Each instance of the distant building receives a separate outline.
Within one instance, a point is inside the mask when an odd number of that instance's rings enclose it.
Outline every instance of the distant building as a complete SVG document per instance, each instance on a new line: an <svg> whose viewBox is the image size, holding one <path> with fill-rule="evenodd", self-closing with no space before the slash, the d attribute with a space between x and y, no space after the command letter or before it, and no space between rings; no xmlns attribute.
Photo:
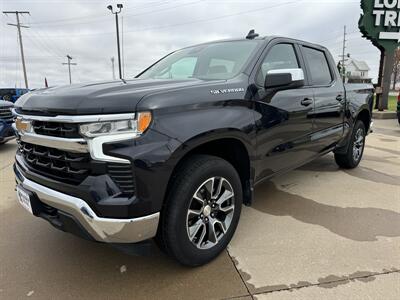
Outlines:
<svg viewBox="0 0 400 300"><path fill-rule="evenodd" d="M346 82L351 83L371 83L372 78L369 77L369 73L370 69L368 65L365 61L360 61L353 58L346 58L345 62Z"/></svg>

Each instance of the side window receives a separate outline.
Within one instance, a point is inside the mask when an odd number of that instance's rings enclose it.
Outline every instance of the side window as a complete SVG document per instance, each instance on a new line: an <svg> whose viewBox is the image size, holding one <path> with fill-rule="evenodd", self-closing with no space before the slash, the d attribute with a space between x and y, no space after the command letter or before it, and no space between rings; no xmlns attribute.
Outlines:
<svg viewBox="0 0 400 300"><path fill-rule="evenodd" d="M293 44L277 44L271 48L267 55L262 63L261 67L256 80L258 85L264 85L264 81L268 71L278 69L294 69L299 68L299 63L295 51Z"/></svg>
<svg viewBox="0 0 400 300"><path fill-rule="evenodd" d="M327 59L324 52L319 50L303 46L303 51L311 73L311 85L329 85L333 80L332 76Z"/></svg>

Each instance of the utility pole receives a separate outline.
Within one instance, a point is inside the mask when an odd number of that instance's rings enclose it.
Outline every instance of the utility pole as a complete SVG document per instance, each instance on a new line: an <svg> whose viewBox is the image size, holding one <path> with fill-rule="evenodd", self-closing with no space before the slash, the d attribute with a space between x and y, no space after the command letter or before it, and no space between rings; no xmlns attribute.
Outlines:
<svg viewBox="0 0 400 300"><path fill-rule="evenodd" d="M111 12L111 13L115 15L116 26L117 42L118 59L119 73L119 78L122 79L123 77L122 78L121 60L120 49L119 30L118 19L118 15L121 11L123 7L123 5L121 4L117 4L118 11L114 12L113 9L112 5L108 5L107 7Z"/></svg>
<svg viewBox="0 0 400 300"><path fill-rule="evenodd" d="M123 16L121 16L121 45L122 63L122 76L125 77L125 65L124 48L124 23Z"/></svg>
<svg viewBox="0 0 400 300"><path fill-rule="evenodd" d="M23 46L21 30L21 27L25 28L29 28L28 26L22 25L20 24L19 15L26 14L30 14L29 11L4 11L2 12L6 15L11 14L15 14L16 16L17 24L7 23L8 25L17 27L20 45L21 58L24 76L25 86L26 89L28 89L28 82L26 70L25 60Z"/></svg>
<svg viewBox="0 0 400 300"><path fill-rule="evenodd" d="M115 80L116 79L115 74L114 59L115 61L114 57L111 57L112 68L112 72L113 80Z"/></svg>
<svg viewBox="0 0 400 300"><path fill-rule="evenodd" d="M346 42L346 34L347 36L346 30L346 26L345 24L344 29L343 41L342 58L342 79L344 84L345 82L346 75L345 66L345 58Z"/></svg>
<svg viewBox="0 0 400 300"><path fill-rule="evenodd" d="M77 65L77 63L71 63L72 58L73 59L70 55L66 55L66 56L68 60L68 62L66 63L62 63L62 65L68 65L69 76L69 80L70 84L72 84L71 75L71 65Z"/></svg>

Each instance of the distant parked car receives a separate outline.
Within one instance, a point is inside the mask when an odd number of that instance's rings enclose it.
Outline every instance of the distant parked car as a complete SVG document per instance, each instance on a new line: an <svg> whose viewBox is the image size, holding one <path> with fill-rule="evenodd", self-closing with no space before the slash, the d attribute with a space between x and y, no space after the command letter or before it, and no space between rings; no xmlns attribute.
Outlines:
<svg viewBox="0 0 400 300"><path fill-rule="evenodd" d="M13 104L7 101L4 101L0 100L0 145L3 144L12 139L15 138L15 134L13 128L12 129L13 118L11 110L13 108Z"/></svg>
<svg viewBox="0 0 400 300"><path fill-rule="evenodd" d="M15 102L19 97L28 92L29 92L29 89L13 88L0 88L0 100L8 101L11 102Z"/></svg>

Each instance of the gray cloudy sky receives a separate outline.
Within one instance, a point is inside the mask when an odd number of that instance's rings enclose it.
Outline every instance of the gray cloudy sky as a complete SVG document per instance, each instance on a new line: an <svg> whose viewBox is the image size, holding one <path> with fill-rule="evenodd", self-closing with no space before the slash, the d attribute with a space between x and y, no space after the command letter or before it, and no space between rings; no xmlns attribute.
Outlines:
<svg viewBox="0 0 400 300"><path fill-rule="evenodd" d="M68 84L68 75L67 66L60 64L66 61L65 55L70 54L78 65L72 67L72 82L80 82L112 79L111 57L116 55L115 19L105 7L109 4L123 3L124 7L121 15L123 19L123 36L125 68L124 72L126 78L132 77L155 60L176 49L193 44L224 38L244 37L250 28L254 28L261 35L283 35L322 44L329 48L337 60L341 52L344 24L348 29L348 52L356 59L365 60L371 68L370 76L376 80L379 66L379 52L370 42L362 38L357 26L358 20L361 12L359 0L249 0L131 0L109 1L97 0L0 0L0 10L29 10L31 15L22 16L20 20L31 28L23 29L23 37L30 88L43 87L45 76L51 86ZM0 31L0 87L24 86L17 37L16 28L6 24L15 22L15 15L2 15Z"/></svg>

